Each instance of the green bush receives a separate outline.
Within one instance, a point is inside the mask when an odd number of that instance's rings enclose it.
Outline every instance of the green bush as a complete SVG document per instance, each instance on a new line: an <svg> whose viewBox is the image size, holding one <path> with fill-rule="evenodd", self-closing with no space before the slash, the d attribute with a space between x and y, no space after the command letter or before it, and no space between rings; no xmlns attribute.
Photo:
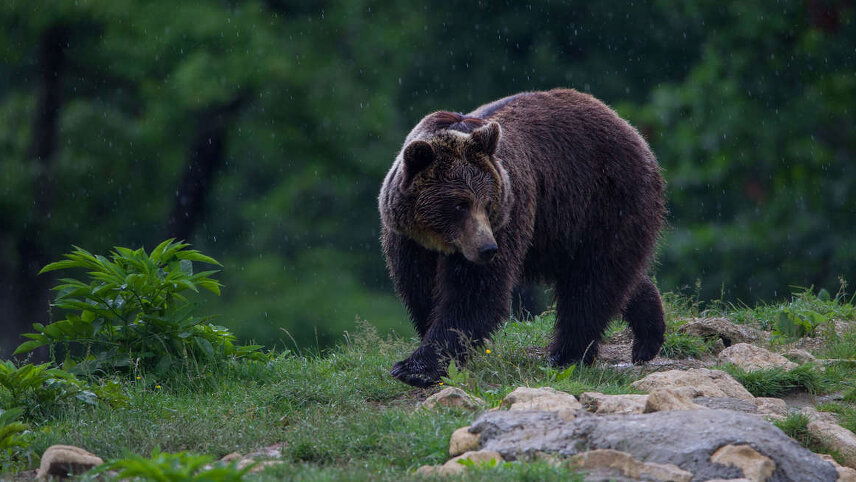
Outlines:
<svg viewBox="0 0 856 482"><path fill-rule="evenodd" d="M134 250L116 246L109 259L77 247L61 261L47 265L41 272L69 269L85 269L89 278L86 282L72 278L63 278L54 289L57 293L53 306L64 312L66 318L47 325L33 324L36 333L24 334L30 340L19 346L15 354L25 353L42 346L65 347L67 360L78 359L77 371L90 373L97 369L133 367L137 369L153 369L160 374L179 362L187 365L203 360L211 360L232 357L262 359L267 356L258 351L260 346L239 346L234 344L234 336L225 328L211 324L209 318L193 316L194 307L186 295L204 289L219 295L221 284L210 276L218 271L194 272L193 262L220 265L217 261L194 250L186 249L189 245L171 239L161 243L149 254L142 248Z"/></svg>
<svg viewBox="0 0 856 482"><path fill-rule="evenodd" d="M154 480L162 482L180 482L201 481L218 482L239 481L255 466L251 464L239 469L236 462L228 464L214 463L213 457L205 455L198 455L185 452L173 453L165 453L155 449L150 458L134 455L108 462L94 469L93 473L98 474L110 471L116 471L115 478L119 480L126 480L139 478L143 480Z"/></svg>
<svg viewBox="0 0 856 482"><path fill-rule="evenodd" d="M27 430L28 426L16 420L23 414L23 408L14 408L16 409L4 410L0 409L0 454L6 455L7 452L15 448L24 446L25 442L21 439L20 434Z"/></svg>
<svg viewBox="0 0 856 482"><path fill-rule="evenodd" d="M10 361L0 361L0 387L5 390L5 397L0 394L0 402L7 407L26 407L25 411L30 415L37 411L49 409L59 402L73 398L85 403L93 405L99 402L112 406L123 404L127 400L118 383L111 382L101 385L87 384L65 370L51 367L49 363L37 365L28 364L17 367Z"/></svg>

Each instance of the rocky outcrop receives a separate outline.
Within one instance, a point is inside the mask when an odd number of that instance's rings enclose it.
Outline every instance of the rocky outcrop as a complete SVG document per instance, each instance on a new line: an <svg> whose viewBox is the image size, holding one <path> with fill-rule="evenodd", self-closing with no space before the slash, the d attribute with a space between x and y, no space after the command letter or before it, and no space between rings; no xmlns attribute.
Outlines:
<svg viewBox="0 0 856 482"><path fill-rule="evenodd" d="M721 363L730 363L747 372L761 370L778 369L791 370L798 366L796 363L792 362L783 356L769 351L763 348L753 345L745 343L739 343L726 348L718 354L718 358Z"/></svg>
<svg viewBox="0 0 856 482"><path fill-rule="evenodd" d="M776 464L770 480L777 481L797 480L806 481L823 481L836 480L838 474L834 466L801 446L778 429L756 416L725 410L689 410L626 415L593 415L581 411L573 421L566 421L549 412L499 411L483 413L472 425L470 430L481 435L481 448L497 452L506 460L528 460L543 454L550 454L561 457L570 457L590 450L607 449L625 452L637 460L646 463L671 464L695 475L693 480L730 479L745 477L743 468L736 465L725 465L711 461L711 456L722 447L729 445L747 445Z"/></svg>

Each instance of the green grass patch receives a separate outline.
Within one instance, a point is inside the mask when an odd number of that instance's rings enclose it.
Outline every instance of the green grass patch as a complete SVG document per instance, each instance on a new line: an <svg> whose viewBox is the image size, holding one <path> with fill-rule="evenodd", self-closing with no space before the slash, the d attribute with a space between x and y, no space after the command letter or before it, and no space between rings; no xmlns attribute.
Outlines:
<svg viewBox="0 0 856 482"><path fill-rule="evenodd" d="M720 367L731 375L746 388L749 392L758 397L779 397L794 391L803 390L813 394L823 391L827 382L817 368L809 364L805 364L788 371L780 368L747 372L732 365L727 365Z"/></svg>
<svg viewBox="0 0 856 482"><path fill-rule="evenodd" d="M688 358L699 358L711 352L714 340L707 340L698 336L672 332L666 333L663 345L660 351L660 356L677 359Z"/></svg>
<svg viewBox="0 0 856 482"><path fill-rule="evenodd" d="M346 478L350 480L392 480L410 476L420 465L446 462L449 438L454 429L471 423L475 415L470 411L450 409L427 412L415 409L418 402L434 391L411 388L392 378L388 372L393 363L407 356L417 342L393 337L382 338L367 325L356 334L347 336L344 343L324 354L305 355L283 354L267 362L234 360L202 375L197 372L175 371L164 374L125 375L121 385L128 402L123 406L69 404L31 420L30 454L41 454L50 444L78 445L108 460L124 459L133 454L149 457L156 449L168 453L187 452L217 458L235 451L243 453L284 441L283 466L249 478L274 479L282 475L298 480L325 480ZM519 385L550 386L576 393L591 390L613 393L628 392L633 377L607 368L588 367L569 371L549 368L542 351L553 325L551 315L528 322L510 322L487 347L481 349L462 372L472 382L467 391L496 402ZM475 480L565 480L574 475L570 471L541 464L502 464L496 467L475 470L466 477ZM3 470L24 470L38 464L37 458L19 458Z"/></svg>

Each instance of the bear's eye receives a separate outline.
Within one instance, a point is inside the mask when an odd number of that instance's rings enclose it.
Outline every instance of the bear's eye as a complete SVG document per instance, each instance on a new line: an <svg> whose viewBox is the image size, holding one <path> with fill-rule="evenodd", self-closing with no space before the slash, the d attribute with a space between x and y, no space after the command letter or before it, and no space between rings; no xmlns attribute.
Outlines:
<svg viewBox="0 0 856 482"><path fill-rule="evenodd" d="M462 201L457 203L454 207L456 211L461 212L465 211L469 208L469 203L465 201Z"/></svg>

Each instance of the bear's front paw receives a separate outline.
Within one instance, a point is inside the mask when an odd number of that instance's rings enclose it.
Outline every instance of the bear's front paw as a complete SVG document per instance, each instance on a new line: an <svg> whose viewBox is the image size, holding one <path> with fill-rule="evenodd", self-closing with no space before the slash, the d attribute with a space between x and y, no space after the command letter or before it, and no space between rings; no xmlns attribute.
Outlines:
<svg viewBox="0 0 856 482"><path fill-rule="evenodd" d="M409 385L422 388L428 387L437 383L444 374L442 370L440 370L436 355L425 353L420 350L415 351L410 357L395 364L390 372L392 376Z"/></svg>
<svg viewBox="0 0 856 482"><path fill-rule="evenodd" d="M631 357L633 364L639 364L650 361L656 357L659 352L662 345L662 340L648 340L644 341L634 340L632 347Z"/></svg>

